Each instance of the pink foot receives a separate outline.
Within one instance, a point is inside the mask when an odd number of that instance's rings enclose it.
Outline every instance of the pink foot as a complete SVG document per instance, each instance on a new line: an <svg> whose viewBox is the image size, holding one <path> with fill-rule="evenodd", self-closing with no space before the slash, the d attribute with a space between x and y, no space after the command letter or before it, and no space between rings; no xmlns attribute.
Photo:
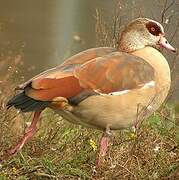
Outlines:
<svg viewBox="0 0 179 180"><path fill-rule="evenodd" d="M16 146L7 151L8 155L11 156L15 155L18 151L19 152L27 141L32 138L36 131L36 127L29 129L28 127L27 131L22 138L17 144Z"/></svg>
<svg viewBox="0 0 179 180"><path fill-rule="evenodd" d="M24 145L28 140L32 138L36 131L37 127L38 126L36 126L39 119L40 119L40 115L41 111L38 111L34 113L34 116L30 126L27 128L26 132L22 138L17 144L16 146L6 151L8 152L4 155L4 156L2 160L6 160L13 156L14 155L21 150Z"/></svg>
<svg viewBox="0 0 179 180"><path fill-rule="evenodd" d="M109 144L110 146L110 138L108 133L104 133L100 141L100 149L97 161L96 165L97 163L97 167L101 166L105 160L105 156L106 156L108 149Z"/></svg>

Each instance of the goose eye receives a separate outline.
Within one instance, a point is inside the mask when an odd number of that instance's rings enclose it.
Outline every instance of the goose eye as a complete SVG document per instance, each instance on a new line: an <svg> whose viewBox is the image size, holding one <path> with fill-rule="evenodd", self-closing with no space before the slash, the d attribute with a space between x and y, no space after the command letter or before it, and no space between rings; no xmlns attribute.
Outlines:
<svg viewBox="0 0 179 180"><path fill-rule="evenodd" d="M155 32L156 31L155 27L151 27L151 32Z"/></svg>

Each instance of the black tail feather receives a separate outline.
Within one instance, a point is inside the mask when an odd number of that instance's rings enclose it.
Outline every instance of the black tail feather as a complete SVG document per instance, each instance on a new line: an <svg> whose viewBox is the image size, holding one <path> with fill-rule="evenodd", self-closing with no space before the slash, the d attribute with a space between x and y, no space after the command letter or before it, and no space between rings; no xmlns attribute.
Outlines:
<svg viewBox="0 0 179 180"><path fill-rule="evenodd" d="M13 106L18 109L19 109L23 112L27 112L40 110L43 109L49 105L50 101L44 101L36 100L26 95L25 92L21 92L23 93L18 94L14 97L8 101L7 106L7 108L9 108Z"/></svg>

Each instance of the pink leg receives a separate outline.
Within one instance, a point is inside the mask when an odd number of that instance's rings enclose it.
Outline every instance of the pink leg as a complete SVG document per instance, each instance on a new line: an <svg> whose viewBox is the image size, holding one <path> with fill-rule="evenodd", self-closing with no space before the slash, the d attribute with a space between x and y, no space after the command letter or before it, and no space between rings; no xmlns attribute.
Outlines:
<svg viewBox="0 0 179 180"><path fill-rule="evenodd" d="M41 111L36 111L34 114L34 116L30 126L26 129L26 132L20 141L18 142L16 146L7 151L6 159L14 155L21 150L24 145L28 140L32 138L32 137L35 133L37 128L37 126L36 126L38 121L40 118Z"/></svg>
<svg viewBox="0 0 179 180"><path fill-rule="evenodd" d="M98 155L97 164L96 162L97 166L97 167L102 166L100 165L104 162L105 158L106 155L108 150L108 146L110 145L110 136L109 132L107 132L103 133L103 134L100 141L100 150Z"/></svg>

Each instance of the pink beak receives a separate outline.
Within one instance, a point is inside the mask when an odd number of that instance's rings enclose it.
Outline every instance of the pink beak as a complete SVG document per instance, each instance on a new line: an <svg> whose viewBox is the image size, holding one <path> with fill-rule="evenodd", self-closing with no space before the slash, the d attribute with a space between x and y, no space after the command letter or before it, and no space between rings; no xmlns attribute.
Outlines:
<svg viewBox="0 0 179 180"><path fill-rule="evenodd" d="M164 36L160 36L162 37L160 38L159 43L160 47L164 48L173 52L176 52L176 50L173 46L172 47Z"/></svg>

